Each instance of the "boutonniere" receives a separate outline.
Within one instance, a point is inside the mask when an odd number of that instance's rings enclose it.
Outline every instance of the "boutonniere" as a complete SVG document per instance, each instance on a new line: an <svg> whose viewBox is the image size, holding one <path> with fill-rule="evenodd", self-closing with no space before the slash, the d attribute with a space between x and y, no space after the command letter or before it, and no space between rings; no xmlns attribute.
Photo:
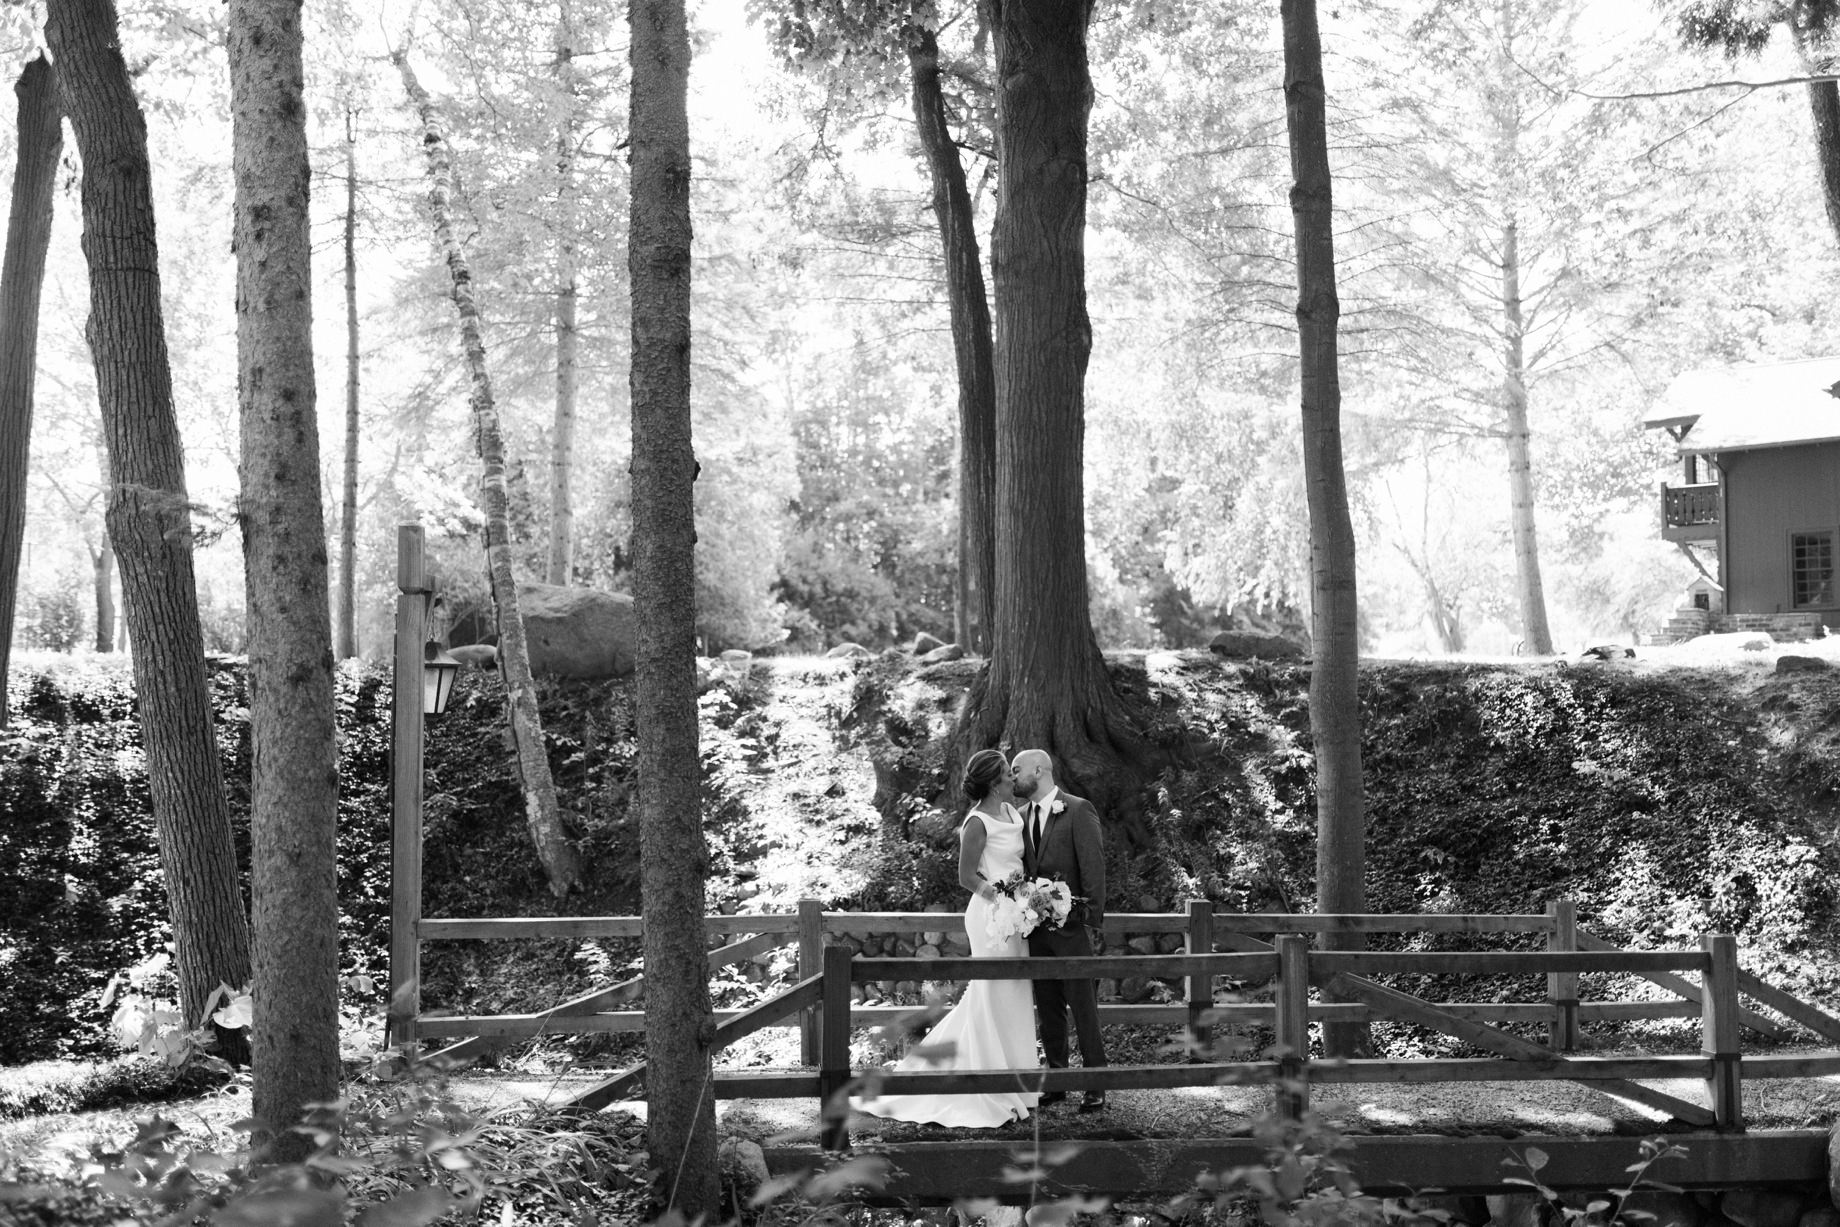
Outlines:
<svg viewBox="0 0 1840 1227"><path fill-rule="evenodd" d="M1051 813L1058 814L1064 812L1066 807L1064 802L1058 799L1051 804Z"/></svg>

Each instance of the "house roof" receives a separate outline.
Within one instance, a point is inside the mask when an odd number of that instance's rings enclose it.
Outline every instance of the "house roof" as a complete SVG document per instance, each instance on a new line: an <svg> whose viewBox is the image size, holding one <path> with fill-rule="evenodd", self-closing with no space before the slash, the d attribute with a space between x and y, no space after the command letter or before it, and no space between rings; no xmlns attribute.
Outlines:
<svg viewBox="0 0 1840 1227"><path fill-rule="evenodd" d="M1678 449L1683 453L1727 452L1840 440L1840 356L1790 362L1693 370L1679 374L1644 418L1645 427L1688 427Z"/></svg>

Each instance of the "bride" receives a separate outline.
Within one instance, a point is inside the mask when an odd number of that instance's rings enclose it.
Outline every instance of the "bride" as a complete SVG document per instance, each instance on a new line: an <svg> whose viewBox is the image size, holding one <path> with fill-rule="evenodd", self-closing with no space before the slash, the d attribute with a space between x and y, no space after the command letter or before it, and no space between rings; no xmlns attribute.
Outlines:
<svg viewBox="0 0 1840 1227"><path fill-rule="evenodd" d="M988 931L990 907L998 892L991 886L1022 868L1023 840L1021 819L1009 802L1009 767L1001 752L986 749L972 756L965 768L963 782L966 797L976 802L960 829L959 883L973 893L965 914L965 925L973 957L1025 957L1028 951L1023 937L992 938ZM972 980L957 1003L893 1070L897 1072L1038 1068L1031 985L1023 980ZM1026 1118L1037 1103L1037 1093L1020 1089L993 1093L883 1096L851 1100L854 1109L886 1118L956 1127L987 1128Z"/></svg>

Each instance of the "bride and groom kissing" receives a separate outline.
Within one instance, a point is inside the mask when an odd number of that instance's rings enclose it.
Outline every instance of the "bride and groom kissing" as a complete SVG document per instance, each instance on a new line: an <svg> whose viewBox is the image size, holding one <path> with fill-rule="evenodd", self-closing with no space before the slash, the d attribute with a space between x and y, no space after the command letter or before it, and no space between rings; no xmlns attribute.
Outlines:
<svg viewBox="0 0 1840 1227"><path fill-rule="evenodd" d="M1058 789L1047 751L1024 749L1009 762L995 749L974 753L963 770L963 790L972 806L959 830L959 882L973 894L964 915L973 957L1082 957L1095 953L1093 934L1104 918L1105 872L1099 816L1090 802ZM1097 1009L1097 984L1093 979L973 980L955 1005L895 1068L896 1072L936 1072L1069 1066L1069 1018L1086 1068L1106 1065ZM1020 1087L1013 1092L876 1096L851 1099L856 1110L891 1119L985 1129L1028 1117L1031 1111L1066 1100L1066 1092L1039 1093ZM1023 937L998 917L1005 897L996 884L1043 877L1065 882L1076 900L1063 921L1047 916ZM1078 1111L1095 1113L1106 1105L1103 1089L1085 1092ZM1043 1061L1036 1057L1037 1024Z"/></svg>

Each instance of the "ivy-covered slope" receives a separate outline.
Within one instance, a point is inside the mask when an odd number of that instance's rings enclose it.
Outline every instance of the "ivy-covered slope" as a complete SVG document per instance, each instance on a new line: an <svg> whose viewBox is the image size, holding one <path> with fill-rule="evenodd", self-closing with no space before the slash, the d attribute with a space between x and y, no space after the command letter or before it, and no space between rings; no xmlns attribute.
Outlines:
<svg viewBox="0 0 1840 1227"><path fill-rule="evenodd" d="M1538 911L1560 895L1576 899L1586 927L1622 942L1676 945L1715 929L1741 933L1749 965L1820 997L1840 997L1835 972L1839 685L1828 673L1772 678L1761 668L1664 670L1546 665L1370 664L1363 672L1371 908L1378 911ZM936 810L951 719L978 666L969 661L919 670L892 653L866 662L775 661L716 676L701 698L711 907L725 911L787 908L802 896L862 909L958 908L952 817ZM125 662L37 657L15 673L11 722L0 738L0 1064L105 1049L102 991L111 976L166 941L164 908ZM1148 803L1148 843L1112 839L1115 910L1163 910L1199 894L1233 910L1308 909L1314 872L1306 670L1182 653L1116 658L1112 671L1164 762ZM429 723L424 907L428 916L633 913L639 909L637 828L627 812L632 783L630 691L625 683L544 683L540 694L556 775L592 873L588 892L559 903L548 895L522 821L494 676L469 673L450 713ZM388 670L355 664L340 669L344 968L383 978L388 906ZM427 952L425 998L431 1007L487 1011L539 1008L634 968L635 943L551 941L434 943ZM242 840L246 836L247 720L238 665L213 663L219 736ZM770 960L726 975L718 999L742 1002L786 969Z"/></svg>

